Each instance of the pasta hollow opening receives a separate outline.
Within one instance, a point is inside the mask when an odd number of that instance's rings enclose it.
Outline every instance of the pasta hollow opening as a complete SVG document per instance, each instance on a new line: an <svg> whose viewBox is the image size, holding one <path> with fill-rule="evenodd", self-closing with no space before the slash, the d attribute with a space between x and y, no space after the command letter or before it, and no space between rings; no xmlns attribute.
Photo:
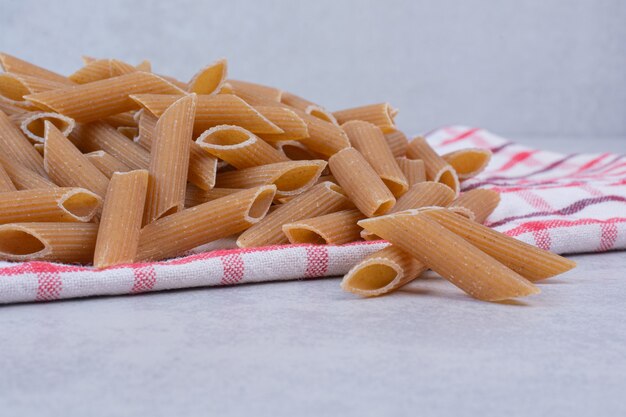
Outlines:
<svg viewBox="0 0 626 417"><path fill-rule="evenodd" d="M406 191L407 187L407 184L405 183L400 182L393 179L383 178L381 178L383 182L391 192L392 194L396 195L396 196L401 194Z"/></svg>
<svg viewBox="0 0 626 417"><path fill-rule="evenodd" d="M249 209L248 208L247 216L249 219L258 220L262 219L265 215L269 209L274 197L275 191L271 188L266 188L260 192L252 202Z"/></svg>
<svg viewBox="0 0 626 417"><path fill-rule="evenodd" d="M73 216L81 220L88 220L95 214L100 204L100 199L95 194L78 191L80 192L75 192L66 197L60 202L60 206Z"/></svg>
<svg viewBox="0 0 626 417"><path fill-rule="evenodd" d="M278 191L285 192L294 191L304 186L313 180L319 171L320 167L316 165L312 166L306 166L296 167L288 170L273 181L276 186Z"/></svg>
<svg viewBox="0 0 626 417"><path fill-rule="evenodd" d="M448 168L441 172L441 173L437 181L445 185L446 185L456 192L458 191L459 187L458 180L455 174L451 169Z"/></svg>
<svg viewBox="0 0 626 417"><path fill-rule="evenodd" d="M295 160L309 160L314 158L308 150L300 146L296 145L288 144L284 144L281 148L283 152L288 159Z"/></svg>
<svg viewBox="0 0 626 417"><path fill-rule="evenodd" d="M374 217L382 215L388 213L393 207L395 203L395 200L387 200L379 205L379 206L373 214Z"/></svg>
<svg viewBox="0 0 626 417"><path fill-rule="evenodd" d="M469 174L486 165L490 158L490 154L487 152L476 151L474 152L468 152L462 155L458 155L452 158L448 162L453 165L459 174Z"/></svg>
<svg viewBox="0 0 626 417"><path fill-rule="evenodd" d="M29 255L33 255L44 250L46 246L41 240L32 234L26 231L17 229L4 229L0 231L0 254L18 256Z"/></svg>
<svg viewBox="0 0 626 417"><path fill-rule="evenodd" d="M398 276L398 271L390 265L377 263L373 263L360 268L353 274L345 285L359 290L366 291L378 290L387 286L393 282Z"/></svg>
<svg viewBox="0 0 626 417"><path fill-rule="evenodd" d="M344 190L338 185L334 183L331 182L329 186L328 187L330 190L340 194L344 196L346 196L346 194Z"/></svg>
<svg viewBox="0 0 626 417"><path fill-rule="evenodd" d="M70 127L70 123L67 121L59 118L53 117L48 117L44 118L37 118L25 124L25 128L31 133L37 137L42 138L44 137L45 129L45 121L48 121L53 124L56 128L65 134L66 130Z"/></svg>
<svg viewBox="0 0 626 417"><path fill-rule="evenodd" d="M313 230L302 227L294 227L288 229L288 234L292 243L299 243L322 244L327 244L328 242L317 232Z"/></svg>
<svg viewBox="0 0 626 417"><path fill-rule="evenodd" d="M227 128L225 129L218 129L214 130L211 134L207 135L203 141L208 144L220 146L229 146L238 145L247 141L251 138L247 132L243 131L233 128Z"/></svg>

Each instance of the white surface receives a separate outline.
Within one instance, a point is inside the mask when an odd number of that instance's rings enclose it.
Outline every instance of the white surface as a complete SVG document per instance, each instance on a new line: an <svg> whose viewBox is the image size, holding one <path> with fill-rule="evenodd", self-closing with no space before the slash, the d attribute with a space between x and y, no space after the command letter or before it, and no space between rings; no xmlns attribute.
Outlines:
<svg viewBox="0 0 626 417"><path fill-rule="evenodd" d="M438 0L398 0L390 2L371 0L323 0L311 1L265 0L105 0L0 0L0 49L67 73L81 66L80 56L116 57L134 62L147 58L153 61L156 70L187 79L198 69L220 57L229 57L233 77L283 87L333 109L387 100L400 109L398 121L407 132L422 132L450 123L484 127L505 135L626 136L626 53L626 0Z"/></svg>

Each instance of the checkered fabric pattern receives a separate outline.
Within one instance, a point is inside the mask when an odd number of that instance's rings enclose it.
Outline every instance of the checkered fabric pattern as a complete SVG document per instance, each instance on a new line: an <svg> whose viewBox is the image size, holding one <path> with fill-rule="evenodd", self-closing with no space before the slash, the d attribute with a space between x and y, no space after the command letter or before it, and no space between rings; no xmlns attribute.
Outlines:
<svg viewBox="0 0 626 417"><path fill-rule="evenodd" d="M478 177L462 183L465 190L482 187L500 191L502 198L501 204L486 222L490 227L524 241L558 253L597 252L626 248L626 156L607 153L597 154L563 154L527 148L483 130L460 127L450 127L434 131L427 135L429 142L443 153L467 147L490 148L494 154L490 167ZM341 246L291 245L244 249L219 249L161 262L125 265L99 270L88 267L40 262L14 263L0 262L0 303L43 301L99 295L132 294L180 288L239 284L252 282L288 280L343 275L356 263L369 254L386 246L385 241L359 242Z"/></svg>

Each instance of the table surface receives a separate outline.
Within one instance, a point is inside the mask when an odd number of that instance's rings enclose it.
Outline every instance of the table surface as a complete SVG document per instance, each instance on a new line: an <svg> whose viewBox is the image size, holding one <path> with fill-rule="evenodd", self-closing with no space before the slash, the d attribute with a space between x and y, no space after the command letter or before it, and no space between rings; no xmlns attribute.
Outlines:
<svg viewBox="0 0 626 417"><path fill-rule="evenodd" d="M165 292L133 296L96 298L0 307L0 416L56 415L71 416L181 415L258 416L388 415L485 416L609 416L626 415L626 307L626 251L574 256L580 267L541 285L542 294L510 304L476 302L445 281L430 275L391 295L373 299L360 299L339 289L339 279L323 279ZM620 151L623 141L534 140L530 143L548 148L587 151L594 149Z"/></svg>

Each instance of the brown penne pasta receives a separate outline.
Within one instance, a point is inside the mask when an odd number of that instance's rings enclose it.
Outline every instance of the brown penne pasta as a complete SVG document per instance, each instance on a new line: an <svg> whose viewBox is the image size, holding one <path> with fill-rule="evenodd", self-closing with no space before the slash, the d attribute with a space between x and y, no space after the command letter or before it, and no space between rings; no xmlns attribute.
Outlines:
<svg viewBox="0 0 626 417"><path fill-rule="evenodd" d="M453 167L459 178L459 180L465 180L475 176L482 172L487 166L493 153L488 149L474 148L469 148L467 149L463 149L442 155L442 158Z"/></svg>
<svg viewBox="0 0 626 417"><path fill-rule="evenodd" d="M283 91L281 95L281 103L282 103L299 110L304 111L311 106L315 106L316 104L308 100L301 97L285 91Z"/></svg>
<svg viewBox="0 0 626 417"><path fill-rule="evenodd" d="M285 140L300 140L308 137L309 135L307 124L292 110L285 107L275 106L256 106L255 109L261 114L281 129L283 130L283 133L277 134L258 134L262 139L268 142L273 142Z"/></svg>
<svg viewBox="0 0 626 417"><path fill-rule="evenodd" d="M317 105L311 105L306 107L304 111L305 113L318 118L334 125L339 126L338 122L333 115L333 114L322 107Z"/></svg>
<svg viewBox="0 0 626 417"><path fill-rule="evenodd" d="M152 114L150 111L140 110L140 113L138 125L138 135L137 142L140 146L149 151L151 147L152 140L158 117Z"/></svg>
<svg viewBox="0 0 626 417"><path fill-rule="evenodd" d="M127 111L107 117L102 120L108 124L116 128L121 127L135 127L138 125L137 121L135 117L136 112L131 111Z"/></svg>
<svg viewBox="0 0 626 417"><path fill-rule="evenodd" d="M385 138L390 149L395 157L398 158L405 157L408 145L408 140L405 134L402 131L396 130L385 134Z"/></svg>
<svg viewBox="0 0 626 417"><path fill-rule="evenodd" d="M450 187L458 194L460 190L458 176L452 167L432 149L423 137L415 137L408 146L406 156L410 159L420 159L424 161L427 179L431 181L440 182Z"/></svg>
<svg viewBox="0 0 626 417"><path fill-rule="evenodd" d="M299 141L286 140L288 141L282 141L274 142L273 145L278 151L290 160L305 160L320 159L319 155L312 152L304 145Z"/></svg>
<svg viewBox="0 0 626 417"><path fill-rule="evenodd" d="M106 177L110 179L115 172L126 172L131 171L131 168L104 151L96 151L86 154L85 155L90 162L103 173Z"/></svg>
<svg viewBox="0 0 626 417"><path fill-rule="evenodd" d="M188 208L224 197L235 193L241 191L241 189L227 188L214 188L207 190L202 189L192 184L188 184L185 193L185 207Z"/></svg>
<svg viewBox="0 0 626 417"><path fill-rule="evenodd" d="M317 217L305 219L283 225L282 229L291 244L303 243L339 245L359 240L361 228L356 222L366 217L358 210L352 209L350 210L345 210Z"/></svg>
<svg viewBox="0 0 626 417"><path fill-rule="evenodd" d="M111 59L96 59L87 63L68 77L71 81L77 84L84 84L111 78L112 76Z"/></svg>
<svg viewBox="0 0 626 417"><path fill-rule="evenodd" d="M65 84L72 84L72 82L66 77L28 62L5 53L0 53L0 64L4 70L9 73L22 74L36 77Z"/></svg>
<svg viewBox="0 0 626 417"><path fill-rule="evenodd" d="M13 191L17 191L17 189L13 183L10 177L6 171L1 163L0 164L0 193L4 193Z"/></svg>
<svg viewBox="0 0 626 417"><path fill-rule="evenodd" d="M380 104L375 104L352 108L333 112L333 115L339 124L342 125L349 121L357 120L369 122L377 126L385 133L390 133L396 130L395 123L393 119L397 111L390 106L389 103L378 103Z"/></svg>
<svg viewBox="0 0 626 417"><path fill-rule="evenodd" d="M1 97L0 98L0 111L4 112L6 115L11 116L17 115L28 111L28 110L22 107L20 107L5 100Z"/></svg>
<svg viewBox="0 0 626 417"><path fill-rule="evenodd" d="M29 169L41 175L45 176L45 172L43 166L43 160L40 154L34 149L29 141L13 123L6 114L0 111L0 147L3 158L8 159Z"/></svg>
<svg viewBox="0 0 626 417"><path fill-rule="evenodd" d="M138 137L138 131L139 133L138 127L126 126L121 126L116 129L120 134L121 134L131 141L135 141L135 138Z"/></svg>
<svg viewBox="0 0 626 417"><path fill-rule="evenodd" d="M206 95L213 95L218 93L226 80L228 68L226 59L220 59L202 69L191 78L187 90L194 93Z"/></svg>
<svg viewBox="0 0 626 417"><path fill-rule="evenodd" d="M316 117L310 115L296 109L296 112L306 124L308 129L309 137L299 140L312 151L328 158L343 149L350 147L350 143L348 138L344 131L339 127L331 123L326 122Z"/></svg>
<svg viewBox="0 0 626 417"><path fill-rule="evenodd" d="M0 152L0 161L12 182L18 190L45 188L54 188L57 186L48 179L47 175L43 176L25 167L21 164L4 157Z"/></svg>
<svg viewBox="0 0 626 417"><path fill-rule="evenodd" d="M486 189L475 189L463 193L448 206L448 208L458 213L462 214L466 217L478 223L483 224L489 215L493 212L500 202L500 196L498 192Z"/></svg>
<svg viewBox="0 0 626 417"><path fill-rule="evenodd" d="M409 187L418 183L426 181L425 166L423 160L414 159L410 159L403 157L399 158L396 158L396 162L406 178L408 183Z"/></svg>
<svg viewBox="0 0 626 417"><path fill-rule="evenodd" d="M276 88L249 82L229 79L227 81L234 94L246 101L265 100L276 102L281 102L282 90Z"/></svg>
<svg viewBox="0 0 626 417"><path fill-rule="evenodd" d="M11 117L11 120L19 127L23 134L33 142L43 144L44 140L44 126L46 121L51 123L60 130L63 135L67 137L72 131L75 125L75 123L73 119L57 113L41 112L25 112Z"/></svg>

